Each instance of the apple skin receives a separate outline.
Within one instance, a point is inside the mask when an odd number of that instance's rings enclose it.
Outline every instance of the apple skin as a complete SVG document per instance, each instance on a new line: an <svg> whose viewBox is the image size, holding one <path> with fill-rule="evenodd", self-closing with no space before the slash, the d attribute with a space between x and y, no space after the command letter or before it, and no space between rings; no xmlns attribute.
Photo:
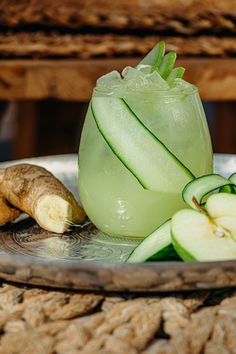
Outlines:
<svg viewBox="0 0 236 354"><path fill-rule="evenodd" d="M172 236L172 243L174 248L176 252L183 261L192 262L197 262L197 259L193 257L194 256L190 253L180 245L173 235Z"/></svg>
<svg viewBox="0 0 236 354"><path fill-rule="evenodd" d="M194 225L194 229L196 230L196 226L193 224L196 224L196 220L193 219L196 218L201 220L203 224L208 222L208 218L204 215L199 212L192 209L183 209L178 212L172 217L171 226L170 231L171 229L171 235L172 243L176 252L181 258L182 260L192 262L196 262L198 261L197 257L193 255L191 251L183 246L179 241L178 238L179 240L178 234L182 235L183 233L181 230L179 233L179 225L183 225L183 221L184 223L184 230L188 230L189 234L188 233L188 238L191 239L193 235L192 234L191 229ZM191 244L193 245L197 242L196 237L195 237L191 240Z"/></svg>

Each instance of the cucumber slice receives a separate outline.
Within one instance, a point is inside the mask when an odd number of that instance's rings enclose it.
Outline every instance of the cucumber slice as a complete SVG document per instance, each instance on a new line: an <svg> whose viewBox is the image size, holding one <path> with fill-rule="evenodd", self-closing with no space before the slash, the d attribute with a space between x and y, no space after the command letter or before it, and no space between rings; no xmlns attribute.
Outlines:
<svg viewBox="0 0 236 354"><path fill-rule="evenodd" d="M173 81L177 78L182 78L185 72L185 69L182 67L178 67L174 69L173 69L167 78L167 80L166 80L169 84L173 83Z"/></svg>
<svg viewBox="0 0 236 354"><path fill-rule="evenodd" d="M236 173L233 173L229 178L229 179L233 184L235 188L236 186Z"/></svg>
<svg viewBox="0 0 236 354"><path fill-rule="evenodd" d="M178 261L182 260L176 252L172 244L171 242L171 244L159 251L149 258L148 257L147 262L154 261Z"/></svg>
<svg viewBox="0 0 236 354"><path fill-rule="evenodd" d="M165 53L165 42L161 41L149 52L139 64L140 65L148 65L152 66L152 71L158 71L162 78L166 80L170 84L177 78L182 78L184 74L185 70L183 67L179 67L174 69L173 68L176 58L176 53L174 52L169 52L166 56Z"/></svg>
<svg viewBox="0 0 236 354"><path fill-rule="evenodd" d="M225 193L236 194L236 173L234 173L229 177L229 181L232 182L232 185L225 186L220 188L220 192L223 193Z"/></svg>
<svg viewBox="0 0 236 354"><path fill-rule="evenodd" d="M153 68L153 70L157 70L158 68L161 64L164 57L165 51L165 42L163 41L161 41L149 52L139 64L148 65L152 66Z"/></svg>
<svg viewBox="0 0 236 354"><path fill-rule="evenodd" d="M168 220L157 229L151 234L144 239L134 250L129 256L127 260L128 263L133 263L144 262L149 259L152 260L159 260L169 258L168 255L173 255L173 247L171 243L170 226L171 220ZM174 253L175 257L176 255L175 251Z"/></svg>
<svg viewBox="0 0 236 354"><path fill-rule="evenodd" d="M193 201L194 197L199 204L201 204L204 197L211 192L219 188L226 186L232 186L232 182L231 182L227 179L219 175L215 174L209 174L211 175L207 175L197 178L186 185L182 193L183 200L191 207L196 210L198 209L196 205Z"/></svg>
<svg viewBox="0 0 236 354"><path fill-rule="evenodd" d="M224 186L220 188L219 192L222 193L226 193L235 194L236 192L235 186L233 185L226 185L228 186Z"/></svg>
<svg viewBox="0 0 236 354"><path fill-rule="evenodd" d="M152 132L148 130L130 108L124 100L118 98L106 97L93 97L91 106L94 118L98 128L103 137L111 149L120 160L135 177L144 188L149 190L173 193L178 193L188 182L194 178L190 171L182 164Z"/></svg>
<svg viewBox="0 0 236 354"><path fill-rule="evenodd" d="M158 71L162 78L166 80L167 78L170 74L172 70L177 56L175 52L169 52L169 53L165 55L160 66Z"/></svg>

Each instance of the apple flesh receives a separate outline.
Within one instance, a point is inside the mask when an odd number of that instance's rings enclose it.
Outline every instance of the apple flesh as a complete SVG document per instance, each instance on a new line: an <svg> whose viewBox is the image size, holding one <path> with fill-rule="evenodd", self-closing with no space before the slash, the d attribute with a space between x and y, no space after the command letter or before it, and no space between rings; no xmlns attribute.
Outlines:
<svg viewBox="0 0 236 354"><path fill-rule="evenodd" d="M189 209L185 209L178 212L173 216L171 224L171 232L172 242L176 251L183 260L190 261L204 261L225 260L236 259L236 195L225 193L216 193L208 198L203 212L201 212Z"/></svg>

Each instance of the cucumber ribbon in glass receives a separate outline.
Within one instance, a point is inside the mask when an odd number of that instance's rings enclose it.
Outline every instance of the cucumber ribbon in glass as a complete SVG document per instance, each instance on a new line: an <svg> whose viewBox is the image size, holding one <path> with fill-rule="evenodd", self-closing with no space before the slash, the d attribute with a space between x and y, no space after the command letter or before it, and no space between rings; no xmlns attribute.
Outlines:
<svg viewBox="0 0 236 354"><path fill-rule="evenodd" d="M92 113L98 129L106 142L113 152L128 170L132 173L142 186L143 188L154 191L171 192L177 193L182 190L185 185L194 178L193 174L189 170L164 144L161 140L152 133L143 123L124 99L111 97L101 97L93 95L91 105ZM152 50L140 63L138 66L146 66L153 71L157 71L162 78L170 84L174 79L183 77L184 72L184 68L173 68L176 59L176 55L173 51L165 55L165 46L164 42L159 42Z"/></svg>

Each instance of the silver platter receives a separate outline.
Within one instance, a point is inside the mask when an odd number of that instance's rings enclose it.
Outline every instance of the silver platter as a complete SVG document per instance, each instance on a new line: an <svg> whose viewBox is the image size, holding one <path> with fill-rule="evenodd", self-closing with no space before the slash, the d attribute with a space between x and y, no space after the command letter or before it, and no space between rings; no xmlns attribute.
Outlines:
<svg viewBox="0 0 236 354"><path fill-rule="evenodd" d="M205 289L236 286L236 261L195 263L173 262L152 262L141 264L128 264L123 262L138 243L138 239L127 239L108 236L98 230L89 222L62 235L53 234L45 231L38 227L34 221L23 215L16 223L0 228L0 277L7 280L38 285L67 288L110 291L145 291L149 292ZM27 162L43 166L55 174L74 194L78 199L77 188L77 155L72 154L28 159L1 163L0 168L13 164ZM236 155L219 155L214 156L215 171L227 177L236 170Z"/></svg>

